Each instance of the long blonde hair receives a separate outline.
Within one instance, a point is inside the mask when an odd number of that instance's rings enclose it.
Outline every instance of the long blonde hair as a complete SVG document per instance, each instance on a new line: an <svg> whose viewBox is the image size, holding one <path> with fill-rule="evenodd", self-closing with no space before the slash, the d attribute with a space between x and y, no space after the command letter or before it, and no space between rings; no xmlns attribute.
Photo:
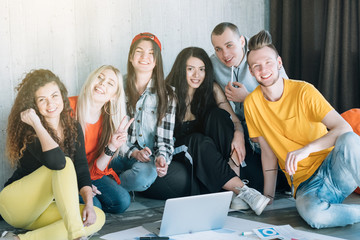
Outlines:
<svg viewBox="0 0 360 240"><path fill-rule="evenodd" d="M96 155L95 159L87 159L92 162L99 157L108 143L110 139L113 134L118 128L123 117L126 116L126 110L125 95L123 85L123 79L120 71L116 68L110 65L103 65L89 74L89 75L81 90L77 100L76 117L82 127L85 136L86 124L86 118L89 113L92 100L92 90L93 82L97 79L101 72L109 69L113 71L116 75L118 79L118 88L116 92L116 96L113 100L109 101L102 106L101 112L102 120L103 120L101 128L102 128L102 133L99 140L96 151ZM120 148L120 152L124 152L126 144L122 144L124 145Z"/></svg>

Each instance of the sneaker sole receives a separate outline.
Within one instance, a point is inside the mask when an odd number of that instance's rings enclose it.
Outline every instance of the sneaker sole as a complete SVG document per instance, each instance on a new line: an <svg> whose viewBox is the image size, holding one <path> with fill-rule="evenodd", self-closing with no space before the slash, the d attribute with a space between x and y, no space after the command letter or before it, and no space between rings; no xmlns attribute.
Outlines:
<svg viewBox="0 0 360 240"><path fill-rule="evenodd" d="M235 210L249 210L250 208L250 206L246 205L248 206L241 206L243 207L233 204L231 204L230 209Z"/></svg>
<svg viewBox="0 0 360 240"><path fill-rule="evenodd" d="M269 202L271 200L268 198L264 197L263 201L259 202L261 201L259 201L255 209L252 210L258 215L260 215L263 211Z"/></svg>

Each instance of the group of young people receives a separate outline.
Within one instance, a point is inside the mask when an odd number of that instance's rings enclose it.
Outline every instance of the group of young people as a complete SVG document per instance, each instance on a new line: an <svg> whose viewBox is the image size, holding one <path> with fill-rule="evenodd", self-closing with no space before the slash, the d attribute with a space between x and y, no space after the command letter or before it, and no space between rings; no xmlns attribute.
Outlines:
<svg viewBox="0 0 360 240"><path fill-rule="evenodd" d="M36 70L29 72L17 88L18 93L9 116L6 149L9 160L16 169L0 194L0 215L12 226L29 230L23 234L8 233L0 239L76 239L84 239L101 228L105 222L104 212L122 213L130 206L130 191L139 191L148 197L161 199L229 190L234 192L231 207L235 209L253 209L259 216L264 208L273 201L277 182L285 179L293 189L297 207L301 216L313 227L342 226L360 221L360 206L340 204L360 183L359 138L313 86L304 82L288 80L280 58L272 44L270 35L264 30L249 40L240 34L238 28L233 24L225 22L216 26L210 37L216 53L211 57L200 47L187 47L179 53L168 76L164 77L160 40L152 33L140 33L132 40L128 56L127 73L124 81L120 71L111 65L102 66L90 73L78 96L68 97L64 84L49 70ZM229 166L229 159L233 159L236 165ZM21 204L25 197L28 204ZM284 173L278 174L279 167Z"/></svg>

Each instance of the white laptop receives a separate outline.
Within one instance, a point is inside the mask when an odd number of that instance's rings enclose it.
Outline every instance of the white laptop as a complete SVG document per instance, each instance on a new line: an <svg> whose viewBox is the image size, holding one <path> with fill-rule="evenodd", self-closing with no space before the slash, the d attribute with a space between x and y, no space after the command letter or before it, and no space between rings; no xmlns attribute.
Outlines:
<svg viewBox="0 0 360 240"><path fill-rule="evenodd" d="M223 228L228 212L233 193L230 191L217 193L207 194L185 197L168 199L165 203L165 206L161 222L159 221L142 225L144 228L153 233L161 237L166 236L170 236L179 234L183 234Z"/></svg>

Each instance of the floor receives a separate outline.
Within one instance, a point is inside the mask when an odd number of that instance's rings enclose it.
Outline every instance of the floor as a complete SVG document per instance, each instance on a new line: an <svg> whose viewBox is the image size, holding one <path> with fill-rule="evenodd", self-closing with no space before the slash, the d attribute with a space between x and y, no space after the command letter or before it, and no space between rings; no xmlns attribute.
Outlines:
<svg viewBox="0 0 360 240"><path fill-rule="evenodd" d="M286 195L278 195L273 204L273 205L267 207L262 214L258 216L250 210L242 212L234 211L229 212L229 216L232 216L246 219L256 221L277 225L289 224L296 229L308 231L331 236L347 239L359 239L360 231L360 223L344 227L333 228L316 230L309 227L301 218L298 214L295 207L294 199L290 198ZM163 209L164 205L164 201L148 199L140 196L136 196L133 201L129 209L124 214L106 214L107 219L106 223L101 230L90 238L92 240L101 240L101 236L105 235L105 234L139 226L144 223L156 221L161 219ZM347 203L353 203L360 204L360 195L352 194L344 201ZM9 230L14 230L4 221L0 221L0 231Z"/></svg>

